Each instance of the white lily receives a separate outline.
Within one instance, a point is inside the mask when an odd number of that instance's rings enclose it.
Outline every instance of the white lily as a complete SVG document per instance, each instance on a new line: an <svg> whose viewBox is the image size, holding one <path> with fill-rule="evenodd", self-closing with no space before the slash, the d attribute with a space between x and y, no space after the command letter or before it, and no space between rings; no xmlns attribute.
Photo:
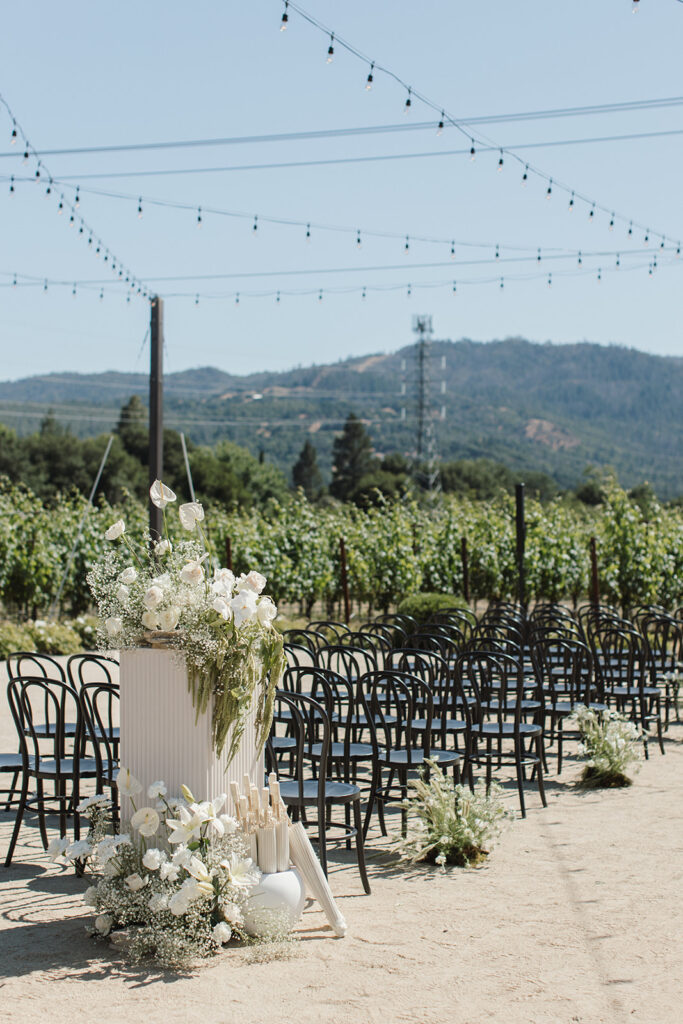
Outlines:
<svg viewBox="0 0 683 1024"><path fill-rule="evenodd" d="M179 807L179 819L166 819L166 825L172 831L168 837L168 842L174 844L181 843L186 844L199 837L203 821L201 815L192 812L184 807Z"/></svg>

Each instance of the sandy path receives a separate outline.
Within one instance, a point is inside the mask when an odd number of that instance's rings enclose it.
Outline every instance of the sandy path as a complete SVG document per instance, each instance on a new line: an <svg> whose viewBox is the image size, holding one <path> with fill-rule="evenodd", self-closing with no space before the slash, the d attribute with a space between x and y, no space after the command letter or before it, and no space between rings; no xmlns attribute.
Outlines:
<svg viewBox="0 0 683 1024"><path fill-rule="evenodd" d="M515 822L483 870L442 872L431 868L399 870L380 855L381 839L372 839L371 897L364 897L356 870L341 854L332 865L331 881L349 925L349 936L336 941L313 906L305 914L294 958L266 963L249 963L247 951L232 950L195 973L179 977L126 966L85 936L80 894L86 883L46 861L33 820L24 828L13 867L0 870L0 1021L75 1024L83 1019L178 1024L262 1024L266 1022L313 1024L540 1024L641 1022L645 1024L673 1024L681 1019L679 987L683 954L681 897L683 829L683 726L671 726L664 758L654 751L632 789L583 795L570 788L578 769L570 761L560 784L551 776L548 809L543 811L534 792L529 795L529 818ZM12 816L0 812L0 856L5 854Z"/></svg>

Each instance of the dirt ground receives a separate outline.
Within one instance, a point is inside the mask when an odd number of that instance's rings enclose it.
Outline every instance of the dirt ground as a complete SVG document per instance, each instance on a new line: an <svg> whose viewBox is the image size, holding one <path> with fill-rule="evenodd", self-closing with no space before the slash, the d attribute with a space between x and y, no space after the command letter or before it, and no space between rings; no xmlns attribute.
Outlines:
<svg viewBox="0 0 683 1024"><path fill-rule="evenodd" d="M353 859L344 850L332 855L330 881L350 928L345 939L335 939L315 903L306 910L290 958L254 963L248 950L231 949L194 972L181 975L128 966L108 947L94 943L84 932L87 916L80 897L88 883L46 859L33 817L23 828L13 866L0 869L0 1020L21 1024L80 1024L84 1019L155 1024L265 1024L570 1024L673 1023L681 1020L683 833L683 725L671 725L663 758L654 747L631 789L582 793L572 787L580 769L570 758L559 781L551 772L546 810L530 785L527 820L516 819L482 869L403 868L385 854L386 844L376 829L369 843L372 894L365 897ZM15 749L4 701L0 713L0 751ZM14 815L0 812L0 858L7 848Z"/></svg>

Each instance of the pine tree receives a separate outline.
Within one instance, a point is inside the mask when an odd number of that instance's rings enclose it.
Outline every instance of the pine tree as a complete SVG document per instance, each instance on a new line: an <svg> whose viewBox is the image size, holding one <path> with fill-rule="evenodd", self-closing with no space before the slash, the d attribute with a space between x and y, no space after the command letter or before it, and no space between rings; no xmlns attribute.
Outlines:
<svg viewBox="0 0 683 1024"><path fill-rule="evenodd" d="M314 445L307 439L292 470L292 476L294 487L302 489L309 500L316 500L320 495L323 489L322 475L317 463L317 451Z"/></svg>
<svg viewBox="0 0 683 1024"><path fill-rule="evenodd" d="M333 446L333 474L330 493L341 500L347 500L363 476L372 469L372 441L364 425L352 412L347 419L342 433L335 438Z"/></svg>

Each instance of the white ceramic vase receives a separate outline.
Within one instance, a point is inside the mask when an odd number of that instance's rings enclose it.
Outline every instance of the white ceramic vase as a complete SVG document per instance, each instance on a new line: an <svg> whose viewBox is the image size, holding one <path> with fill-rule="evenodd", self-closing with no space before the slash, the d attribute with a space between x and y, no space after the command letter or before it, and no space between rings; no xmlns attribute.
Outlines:
<svg viewBox="0 0 683 1024"><path fill-rule="evenodd" d="M244 912L244 930L250 935L258 937L281 931L291 931L301 918L305 901L305 889L303 881L299 873L294 867L289 870L275 873L264 873L259 884L252 892Z"/></svg>

